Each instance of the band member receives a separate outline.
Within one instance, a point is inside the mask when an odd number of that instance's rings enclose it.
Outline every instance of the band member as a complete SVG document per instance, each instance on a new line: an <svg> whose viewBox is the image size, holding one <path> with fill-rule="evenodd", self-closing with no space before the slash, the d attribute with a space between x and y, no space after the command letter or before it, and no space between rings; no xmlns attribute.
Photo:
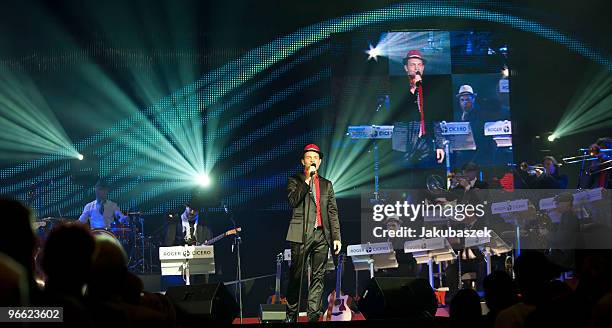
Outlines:
<svg viewBox="0 0 612 328"><path fill-rule="evenodd" d="M568 182L568 178L565 174L560 174L559 169L560 165L557 161L553 156L545 156L542 163L543 167L541 170L536 170L536 173L538 189L566 189Z"/></svg>
<svg viewBox="0 0 612 328"><path fill-rule="evenodd" d="M482 117L482 113L480 111L480 106L476 102L476 98L477 94L473 90L472 86L468 85L461 85L458 92L456 96L458 100L461 111L460 113L456 113L455 118L456 121L471 122L480 122L484 121Z"/></svg>
<svg viewBox="0 0 612 328"><path fill-rule="evenodd" d="M95 186L95 191L96 199L93 201L85 205L84 209L78 221L85 223L89 222L90 228L93 229L106 229L110 228L113 221L117 219L122 223L126 224L129 222L129 218L122 213L117 204L109 200L108 199L109 186L102 180L99 180Z"/></svg>
<svg viewBox="0 0 612 328"><path fill-rule="evenodd" d="M480 288L485 275L484 256L478 247L465 247L465 238L450 238L449 240L460 258L462 276L458 277L459 271L459 266L458 262L452 263L447 267L446 276L451 295L462 288L464 280L469 280L473 282L476 288ZM457 202L463 204L471 204L475 206L482 203L487 198L478 190L488 189L488 184L479 179L480 168L476 163L468 162L462 166L462 170L461 175L456 175L453 179L451 188L453 193L457 198ZM455 229L481 230L488 225L485 218L480 218L475 215L467 215L463 220L452 224Z"/></svg>
<svg viewBox="0 0 612 328"><path fill-rule="evenodd" d="M404 59L404 69L408 78L408 91L407 95L409 108L404 109L407 114L408 132L408 138L406 146L406 153L409 161L421 161L431 156L430 141L436 137L433 126L428 123L425 96L423 76L425 72L425 60L419 50L410 50ZM443 161L445 154L443 147L443 139L437 138L435 144L435 148L436 159L439 164Z"/></svg>
<svg viewBox="0 0 612 328"><path fill-rule="evenodd" d="M599 139L589 147L589 151L590 155L596 157L596 160L591 161L588 169L580 185L587 188L612 188L612 164L612 153L610 152L601 151L601 149L612 149L612 138L604 137Z"/></svg>
<svg viewBox="0 0 612 328"><path fill-rule="evenodd" d="M526 187L532 189L567 189L568 177L565 175L560 173L559 170L560 165L553 156L545 156L542 162L542 166L530 167L525 163L521 164L521 169L518 173L521 180Z"/></svg>
<svg viewBox="0 0 612 328"><path fill-rule="evenodd" d="M462 166L462 175L455 177L456 183L455 189L460 189L466 192L471 190L486 189L488 188L488 184L485 182L479 179L480 168L476 163L472 162L468 162Z"/></svg>
<svg viewBox="0 0 612 328"><path fill-rule="evenodd" d="M552 249L550 253L550 259L555 263L559 265L566 270L575 269L575 251L581 244L580 232L581 228L580 221L574 211L573 204L574 198L572 194L568 192L564 192L555 197L554 201L556 206L556 210L560 215L560 221L552 234Z"/></svg>
<svg viewBox="0 0 612 328"><path fill-rule="evenodd" d="M182 232L183 240L186 245L199 245L210 239L212 236L210 231L200 220L199 210L192 208L190 204L186 204L185 211L181 215L181 220Z"/></svg>
<svg viewBox="0 0 612 328"><path fill-rule="evenodd" d="M337 205L332 183L318 174L323 155L317 145L309 144L304 148L301 163L303 167L303 172L289 178L287 189L289 203L293 211L286 239L290 244L292 261L289 272L289 282L287 294L287 322L297 322L298 302L305 259L310 257L312 272L308 295L308 308L307 312L309 321L317 321L321 313L321 299L323 288L324 269L330 246L337 255L342 247Z"/></svg>

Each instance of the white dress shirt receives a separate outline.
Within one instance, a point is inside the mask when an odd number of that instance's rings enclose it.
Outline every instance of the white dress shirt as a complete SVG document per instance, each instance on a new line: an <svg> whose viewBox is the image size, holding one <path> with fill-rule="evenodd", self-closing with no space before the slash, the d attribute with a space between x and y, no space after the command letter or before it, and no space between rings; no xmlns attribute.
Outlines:
<svg viewBox="0 0 612 328"><path fill-rule="evenodd" d="M79 218L79 221L85 223L89 221L91 229L102 229L109 228L116 217L123 223L127 222L127 218L120 210L117 204L108 200L102 202L95 200L85 205L83 212Z"/></svg>

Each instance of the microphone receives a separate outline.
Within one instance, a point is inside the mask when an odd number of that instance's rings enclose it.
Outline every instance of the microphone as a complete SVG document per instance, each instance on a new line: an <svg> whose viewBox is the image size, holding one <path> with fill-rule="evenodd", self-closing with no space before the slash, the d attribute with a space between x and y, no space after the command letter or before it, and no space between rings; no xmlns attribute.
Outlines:
<svg viewBox="0 0 612 328"><path fill-rule="evenodd" d="M420 80L416 82L415 85L415 86L419 87L422 86L422 81ZM415 75L418 76L422 76L420 71L417 71Z"/></svg>
<svg viewBox="0 0 612 328"><path fill-rule="evenodd" d="M311 177L316 173L316 165L315 163L312 163L310 167L312 168L313 166L315 169L315 170L311 170L309 173Z"/></svg>

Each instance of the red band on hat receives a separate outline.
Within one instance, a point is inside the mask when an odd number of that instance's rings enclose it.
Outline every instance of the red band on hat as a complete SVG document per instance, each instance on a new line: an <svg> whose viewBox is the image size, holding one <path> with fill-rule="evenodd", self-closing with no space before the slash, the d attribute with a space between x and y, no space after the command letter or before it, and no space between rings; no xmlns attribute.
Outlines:
<svg viewBox="0 0 612 328"><path fill-rule="evenodd" d="M311 151L320 152L320 148L315 144L309 144L305 146L304 149L305 153L307 151Z"/></svg>

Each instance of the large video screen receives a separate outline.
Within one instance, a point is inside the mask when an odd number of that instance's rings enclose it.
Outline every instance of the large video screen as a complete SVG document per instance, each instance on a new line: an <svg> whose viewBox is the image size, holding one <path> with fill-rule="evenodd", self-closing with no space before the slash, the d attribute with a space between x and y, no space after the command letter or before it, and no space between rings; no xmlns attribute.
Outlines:
<svg viewBox="0 0 612 328"><path fill-rule="evenodd" d="M391 31L382 33L362 32L336 36L333 40L336 57L333 67L333 84L336 108L352 137L366 140L354 140L355 143L376 141L380 167L381 183L394 187L424 188L424 181L405 184L407 178L400 176L410 170L430 170L450 168L459 172L465 164L474 163L484 171L503 170L512 160L512 127L510 111L510 81L507 64L509 53L502 36L486 31ZM367 129L371 132L380 133L393 129L392 138L373 137L363 133L365 126L384 126L378 130ZM440 161L439 151L444 151L445 159Z"/></svg>

